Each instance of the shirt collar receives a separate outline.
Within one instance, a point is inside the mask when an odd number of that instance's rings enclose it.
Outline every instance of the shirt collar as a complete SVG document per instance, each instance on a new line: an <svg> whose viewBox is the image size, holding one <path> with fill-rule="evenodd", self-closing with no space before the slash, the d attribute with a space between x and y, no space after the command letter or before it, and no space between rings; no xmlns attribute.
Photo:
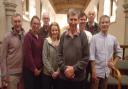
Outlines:
<svg viewBox="0 0 128 89"><path fill-rule="evenodd" d="M50 38L52 37L50 37L46 38L46 39L50 45L54 46L53 43L52 39ZM59 43L60 39L59 41L58 39L58 45Z"/></svg>
<svg viewBox="0 0 128 89"><path fill-rule="evenodd" d="M77 36L80 34L80 30L77 29L75 33L73 35L70 30L67 30L65 34L67 36L72 36L70 35Z"/></svg>
<svg viewBox="0 0 128 89"><path fill-rule="evenodd" d="M48 43L52 44L52 39L49 37L45 39L49 42Z"/></svg>
<svg viewBox="0 0 128 89"><path fill-rule="evenodd" d="M14 28L13 26L11 31L13 35L23 35L24 33L24 29L22 27L21 30L19 33L14 30Z"/></svg>
<svg viewBox="0 0 128 89"><path fill-rule="evenodd" d="M104 34L104 33L100 31L99 34L104 37L107 37L108 35L109 34Z"/></svg>
<svg viewBox="0 0 128 89"><path fill-rule="evenodd" d="M95 22L93 22L93 24L91 26L94 26L95 24ZM90 22L89 21L88 24L90 27Z"/></svg>
<svg viewBox="0 0 128 89"><path fill-rule="evenodd" d="M48 32L49 28L49 25L43 25L43 27L44 31Z"/></svg>
<svg viewBox="0 0 128 89"><path fill-rule="evenodd" d="M29 32L34 38L38 39L39 38L39 34L38 33L35 35L30 28ZM38 37L36 37L37 34Z"/></svg>

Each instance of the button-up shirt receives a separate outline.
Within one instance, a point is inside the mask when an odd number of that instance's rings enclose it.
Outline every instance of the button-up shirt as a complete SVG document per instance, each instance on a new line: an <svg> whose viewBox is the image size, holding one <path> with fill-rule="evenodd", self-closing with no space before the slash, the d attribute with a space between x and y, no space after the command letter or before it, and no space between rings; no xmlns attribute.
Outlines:
<svg viewBox="0 0 128 89"><path fill-rule="evenodd" d="M93 36L93 37L90 44L90 60L95 60L96 65L95 63L96 71L96 76L99 77L103 78L108 77L110 72L110 68L107 66L109 60L110 61L111 61L113 57L113 53L116 57L117 56L121 58L122 56L122 49L121 49L119 44L117 40L114 36L110 35L111 34L103 35L101 32L97 34Z"/></svg>

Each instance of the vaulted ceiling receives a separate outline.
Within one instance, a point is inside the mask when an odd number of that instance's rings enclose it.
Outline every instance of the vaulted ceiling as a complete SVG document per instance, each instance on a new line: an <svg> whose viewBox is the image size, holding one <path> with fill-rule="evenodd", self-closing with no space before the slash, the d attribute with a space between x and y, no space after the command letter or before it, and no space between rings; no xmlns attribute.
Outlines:
<svg viewBox="0 0 128 89"><path fill-rule="evenodd" d="M91 0L49 0L54 9L56 13L60 14L64 14L67 13L68 9L71 8L75 8L79 10L85 10Z"/></svg>

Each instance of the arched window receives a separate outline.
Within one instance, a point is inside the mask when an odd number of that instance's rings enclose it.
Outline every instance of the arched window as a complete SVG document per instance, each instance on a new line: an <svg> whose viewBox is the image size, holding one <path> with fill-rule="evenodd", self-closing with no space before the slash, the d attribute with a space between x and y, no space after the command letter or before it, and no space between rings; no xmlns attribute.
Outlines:
<svg viewBox="0 0 128 89"><path fill-rule="evenodd" d="M29 16L30 20L35 14L36 16L36 1L34 0L28 0L30 1L29 12Z"/></svg>
<svg viewBox="0 0 128 89"><path fill-rule="evenodd" d="M29 16L29 0L22 0L22 4L23 14L23 18L26 20L28 20Z"/></svg>
<svg viewBox="0 0 128 89"><path fill-rule="evenodd" d="M110 18L111 22L115 22L116 20L116 16L117 4L117 0L104 0L104 10L103 14L106 15L110 16Z"/></svg>
<svg viewBox="0 0 128 89"><path fill-rule="evenodd" d="M32 18L32 16L36 15L36 4L35 0L22 0L23 14L23 18L28 21Z"/></svg>

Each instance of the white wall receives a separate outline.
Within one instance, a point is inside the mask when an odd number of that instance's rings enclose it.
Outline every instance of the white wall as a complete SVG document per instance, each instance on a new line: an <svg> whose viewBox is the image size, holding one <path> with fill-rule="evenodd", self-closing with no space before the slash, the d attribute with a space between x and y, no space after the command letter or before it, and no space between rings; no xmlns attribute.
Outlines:
<svg viewBox="0 0 128 89"><path fill-rule="evenodd" d="M117 2L118 6L117 11L117 17L116 22L111 24L110 29L110 33L116 36L118 39L120 43L120 44L124 44L124 41L125 37L124 39L125 35L125 16L123 7L124 1L122 0L118 0L118 4Z"/></svg>

